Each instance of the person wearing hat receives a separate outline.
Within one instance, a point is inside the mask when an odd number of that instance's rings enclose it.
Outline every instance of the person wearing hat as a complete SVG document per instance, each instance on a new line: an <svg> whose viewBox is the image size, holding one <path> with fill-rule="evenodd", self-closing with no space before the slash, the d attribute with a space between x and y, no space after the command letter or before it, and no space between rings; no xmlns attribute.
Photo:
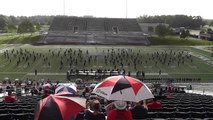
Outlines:
<svg viewBox="0 0 213 120"><path fill-rule="evenodd" d="M128 109L127 108L127 103L124 101L114 101L113 104L115 108L115 109L109 111L107 115L107 120L132 120L132 114L130 110Z"/></svg>

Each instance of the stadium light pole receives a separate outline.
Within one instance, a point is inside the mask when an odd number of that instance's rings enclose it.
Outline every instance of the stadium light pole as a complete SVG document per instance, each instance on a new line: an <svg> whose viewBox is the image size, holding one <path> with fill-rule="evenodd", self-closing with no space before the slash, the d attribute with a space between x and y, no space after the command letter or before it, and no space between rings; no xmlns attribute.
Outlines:
<svg viewBox="0 0 213 120"><path fill-rule="evenodd" d="M126 0L126 19L128 15L128 0Z"/></svg>

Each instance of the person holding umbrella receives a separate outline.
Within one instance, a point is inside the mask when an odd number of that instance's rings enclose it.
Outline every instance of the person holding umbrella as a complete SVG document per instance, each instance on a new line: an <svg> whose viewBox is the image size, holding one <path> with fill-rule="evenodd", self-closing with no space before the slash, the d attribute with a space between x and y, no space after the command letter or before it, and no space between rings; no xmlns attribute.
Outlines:
<svg viewBox="0 0 213 120"><path fill-rule="evenodd" d="M124 101L135 102L140 102L138 101L149 99L154 97L151 91L150 90L144 83L137 79L129 76L123 75L119 75L117 76L111 76L107 78L102 82L96 85L92 92L93 93L102 97L109 101L113 100L114 101L111 105L115 107L113 110L108 111L107 118L107 120L132 120L132 114L130 110L125 107L127 107L127 103ZM109 105L107 105L107 108L110 108Z"/></svg>

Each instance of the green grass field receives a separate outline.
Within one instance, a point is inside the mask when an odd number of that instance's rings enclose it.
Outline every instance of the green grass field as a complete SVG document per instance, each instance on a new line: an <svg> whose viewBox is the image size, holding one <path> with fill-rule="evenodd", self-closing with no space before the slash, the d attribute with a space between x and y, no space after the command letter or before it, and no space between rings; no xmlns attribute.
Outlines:
<svg viewBox="0 0 213 120"><path fill-rule="evenodd" d="M211 55L212 51L208 51L187 46L112 46L90 45L57 45L51 46L47 45L43 46L35 46L24 44L2 44L0 47L0 80L2 80L6 77L13 79L17 78L22 80L27 78L36 79L43 79L62 80L66 80L66 73L71 64L74 69L91 69L95 70L99 68L104 69L122 69L121 63L123 64L123 68L127 71L136 72L137 70L141 71L143 70L148 78L159 77L158 73L160 69L163 72L161 77L168 78L181 78L185 77L192 78L200 78L204 82L213 82L213 65L207 64L209 62L213 62L213 58ZM33 75L36 68L39 74L37 76ZM7 49L9 57L5 55ZM85 60L86 62L85 67L84 64ZM105 62L105 55L106 59L107 62ZM80 48L81 52L78 52ZM62 61L63 65L60 65ZM18 60L20 62L17 64ZM36 58L35 60L34 55Z"/></svg>
<svg viewBox="0 0 213 120"><path fill-rule="evenodd" d="M151 43L151 45L182 45L187 46L191 45L189 46L202 45L210 45L208 44L212 45L213 43L211 41L203 40L196 40L189 38L184 39L180 39L179 36L171 36L161 37L151 36L153 37L149 37L149 39Z"/></svg>
<svg viewBox="0 0 213 120"><path fill-rule="evenodd" d="M10 35L6 36L0 35L0 44L30 44L35 43L39 40L40 36L36 34L30 35L32 34L23 34L19 35L15 34L16 35Z"/></svg>

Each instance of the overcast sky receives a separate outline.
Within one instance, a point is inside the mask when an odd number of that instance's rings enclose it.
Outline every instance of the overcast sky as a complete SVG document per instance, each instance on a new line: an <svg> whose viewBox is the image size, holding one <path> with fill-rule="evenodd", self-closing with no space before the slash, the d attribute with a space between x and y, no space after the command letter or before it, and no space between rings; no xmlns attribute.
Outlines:
<svg viewBox="0 0 213 120"><path fill-rule="evenodd" d="M97 17L107 17L126 18L126 0L5 0L0 0L0 14L7 15L22 16L45 15L64 15L64 7L65 9L65 15L74 16L78 16L91 15ZM171 15L180 14L196 16L200 16L206 19L213 19L213 0L128 0L127 15L128 18L133 18L138 17L144 15ZM65 1L65 8L64 5L64 1Z"/></svg>

